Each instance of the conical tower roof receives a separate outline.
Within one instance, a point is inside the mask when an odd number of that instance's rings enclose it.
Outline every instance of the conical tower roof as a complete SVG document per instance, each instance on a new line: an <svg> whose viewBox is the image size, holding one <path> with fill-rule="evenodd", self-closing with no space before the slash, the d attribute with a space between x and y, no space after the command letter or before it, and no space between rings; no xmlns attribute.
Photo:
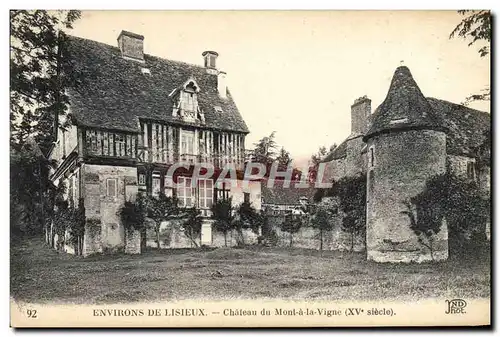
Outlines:
<svg viewBox="0 0 500 337"><path fill-rule="evenodd" d="M410 71L406 66L400 66L395 71L387 96L381 105L377 108L372 116L372 123L370 129L364 137L364 141L377 134L400 130L411 129L431 129L444 131L444 124L442 120L439 116L433 109L414 80Z"/></svg>

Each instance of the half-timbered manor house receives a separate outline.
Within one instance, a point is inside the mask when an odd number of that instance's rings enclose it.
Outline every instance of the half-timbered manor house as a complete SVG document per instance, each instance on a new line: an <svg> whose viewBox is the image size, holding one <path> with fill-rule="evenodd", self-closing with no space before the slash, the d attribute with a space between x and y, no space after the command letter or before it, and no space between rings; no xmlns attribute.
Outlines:
<svg viewBox="0 0 500 337"><path fill-rule="evenodd" d="M210 208L216 199L231 196L235 204L248 200L260 210L260 182L251 182L247 187L240 184L215 184L216 176L227 164L242 171L245 157L245 138L249 131L226 85L226 73L217 68L218 52L205 50L202 54L203 67L149 55L144 53L144 36L122 30L115 46L68 35L64 48L68 61L63 68L64 76L70 80L68 126L59 129L56 144L50 156L59 164L50 177L55 184L65 183L68 201L75 206L83 198L87 221L97 225L97 231L86 231L83 251L84 255L108 249L123 247L125 243L124 229L117 213L125 201L134 198L138 190L155 196L163 192L168 196L177 196L181 207L198 206L205 218L200 243L210 245L212 240ZM196 187L191 186L194 163L211 163L215 168L215 174L210 179L200 179ZM168 169L173 165L188 165L176 170L174 175L168 176Z"/></svg>

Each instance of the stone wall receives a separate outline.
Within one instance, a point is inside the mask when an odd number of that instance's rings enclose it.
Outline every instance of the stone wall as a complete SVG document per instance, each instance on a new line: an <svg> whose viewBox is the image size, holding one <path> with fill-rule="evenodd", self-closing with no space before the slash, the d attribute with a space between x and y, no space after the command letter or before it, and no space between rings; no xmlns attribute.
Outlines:
<svg viewBox="0 0 500 337"><path fill-rule="evenodd" d="M476 163L476 159L471 157L466 156L448 155L447 160L450 173L458 177L463 178L467 178L467 164L473 162L471 163ZM485 197L489 198L490 192L490 167L484 164L477 173L478 175L477 180L482 191Z"/></svg>
<svg viewBox="0 0 500 337"><path fill-rule="evenodd" d="M58 130L58 141L51 154L51 159L55 160L60 163L63 159L65 157L77 146L78 142L77 130L77 126L71 124L64 132L60 127Z"/></svg>
<svg viewBox="0 0 500 337"><path fill-rule="evenodd" d="M82 256L88 256L94 254L103 252L103 247L101 243L101 229L102 229L101 225L100 220L91 220L87 219L87 222L85 228L83 247L83 251Z"/></svg>
<svg viewBox="0 0 500 337"><path fill-rule="evenodd" d="M366 239L368 259L380 262L420 262L430 260L430 252L418 242L416 235L410 228L408 216L401 212L407 211L404 202L421 192L425 187L427 180L438 174L444 173L446 169L446 137L444 133L435 131L412 130L379 135L369 140L368 147L374 146L375 159L374 166L368 173L367 190L367 232ZM447 226L444 222L441 230L435 239L435 260L447 259L448 255Z"/></svg>
<svg viewBox="0 0 500 337"><path fill-rule="evenodd" d="M326 163L325 172L323 181L328 182L337 181L345 177L351 177L361 173L366 172L367 164L367 156L366 151L363 151L366 145L363 141L361 135L347 140L346 156Z"/></svg>
<svg viewBox="0 0 500 337"><path fill-rule="evenodd" d="M244 244L248 245L257 244L259 239L257 239L259 235L255 234L252 230L248 229L244 229L246 230L242 230L242 238L236 230L230 231L227 235L227 246L230 247L235 246L243 240ZM218 232L214 230L212 238L212 247L224 247L225 245L224 237L223 233Z"/></svg>
<svg viewBox="0 0 500 337"><path fill-rule="evenodd" d="M483 166L480 171L479 182L480 187L482 192L483 192L483 195L489 199L491 194L491 185L490 187L491 181L491 175L490 177L491 168L488 166Z"/></svg>
<svg viewBox="0 0 500 337"><path fill-rule="evenodd" d="M137 192L137 169L134 167L123 167L103 165L97 165L83 164L81 176L83 183L82 195L84 199L87 220L100 222L100 231L99 236L89 235L85 235L86 246L89 252L122 250L125 246L125 231L118 214L120 209L126 200L132 200L135 196ZM116 194L112 193L108 194L108 179L113 179L116 184ZM91 243L90 240L100 240L95 242ZM100 245L100 249L95 248Z"/></svg>
<svg viewBox="0 0 500 337"><path fill-rule="evenodd" d="M200 247L202 244L211 247L221 247L225 246L225 242L223 234L215 230L212 220L205 219L202 225L202 232L203 242L200 237L195 239L196 245L186 236L181 228L181 221L175 220L162 222L160 229L160 248L170 249L179 248L195 248L196 246ZM243 238L245 244L256 244L258 241L258 235L249 230L242 230ZM227 247L236 246L241 239L237 231L232 231L227 234ZM154 230L148 228L146 244L149 247L157 248L156 235ZM209 225L211 229L203 228Z"/></svg>
<svg viewBox="0 0 500 337"><path fill-rule="evenodd" d="M140 254L141 252L141 238L140 231L134 230L130 230L132 231L126 231L125 236L125 253L130 254Z"/></svg>
<svg viewBox="0 0 500 337"><path fill-rule="evenodd" d="M450 173L458 177L463 178L467 178L467 164L471 162L475 163L477 159L465 156L449 155L447 158ZM482 165L479 170L477 180L483 198L490 199L490 183L491 179L490 174L490 166ZM486 222L485 230L487 239L490 240L491 235L490 231L491 223L490 225L491 220Z"/></svg>
<svg viewBox="0 0 500 337"><path fill-rule="evenodd" d="M326 163L324 177L323 181L328 182L337 181L346 176L346 171L347 167L346 162L346 158L344 157L345 158L335 159Z"/></svg>
<svg viewBox="0 0 500 337"><path fill-rule="evenodd" d="M332 231L323 231L323 250L328 250L349 251L351 248L351 235L345 232L341 229L340 218L332 219L334 222ZM292 246L297 248L320 249L320 231L306 222L305 224L297 233L293 234L293 241ZM281 224L284 220L283 217L278 216L269 218L269 229L274 230L277 235L278 240L276 245L280 247L290 247L290 233L281 230ZM365 250L365 244L364 235L359 235L354 238L353 250L359 252Z"/></svg>
<svg viewBox="0 0 500 337"><path fill-rule="evenodd" d="M338 177L341 178L347 176L351 177L357 175L366 171L366 154L362 153L363 148L367 145L363 141L361 136L357 136L348 140L347 143L346 153L345 166L344 176Z"/></svg>
<svg viewBox="0 0 500 337"><path fill-rule="evenodd" d="M191 248L196 247L194 243L187 237L181 229L182 222L178 220L163 221L160 226L160 248ZM157 248L157 241L156 233L152 226L150 226L147 231L146 236L146 246ZM199 239L195 241L199 247L200 241Z"/></svg>
<svg viewBox="0 0 500 337"><path fill-rule="evenodd" d="M466 178L467 176L467 164L470 162L475 162L475 159L470 157L464 156L448 155L447 158L448 165L449 169L449 172L454 175L461 178Z"/></svg>

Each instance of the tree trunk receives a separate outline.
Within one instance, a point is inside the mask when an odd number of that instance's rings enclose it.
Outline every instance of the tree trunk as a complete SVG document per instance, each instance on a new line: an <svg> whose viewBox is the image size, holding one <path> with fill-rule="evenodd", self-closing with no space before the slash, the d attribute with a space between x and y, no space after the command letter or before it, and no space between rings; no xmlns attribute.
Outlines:
<svg viewBox="0 0 500 337"><path fill-rule="evenodd" d="M324 250L323 249L323 231L324 230L320 229L320 251Z"/></svg>
<svg viewBox="0 0 500 337"><path fill-rule="evenodd" d="M225 247L227 247L227 231L224 232L224 237Z"/></svg>
<svg viewBox="0 0 500 337"><path fill-rule="evenodd" d="M432 262L433 260L434 262L434 253L433 249L432 240L433 239L429 238L429 248Z"/></svg>
<svg viewBox="0 0 500 337"><path fill-rule="evenodd" d="M294 246L293 245L293 235L294 234L290 233L290 247Z"/></svg>
<svg viewBox="0 0 500 337"><path fill-rule="evenodd" d="M238 229L239 242L238 245L245 245L242 229L240 229L242 228Z"/></svg>
<svg viewBox="0 0 500 337"><path fill-rule="evenodd" d="M351 234L351 242L350 251L353 252L354 250L354 237L355 235L353 231Z"/></svg>
<svg viewBox="0 0 500 337"><path fill-rule="evenodd" d="M194 238L192 233L191 232L188 236L188 237L191 241L194 247L198 248L200 246L197 243L195 238Z"/></svg>
<svg viewBox="0 0 500 337"><path fill-rule="evenodd" d="M141 239L140 246L141 244L141 251L144 251L146 249L147 241L147 231L146 227L142 227L140 231Z"/></svg>
<svg viewBox="0 0 500 337"><path fill-rule="evenodd" d="M157 225L156 228L156 232L157 248L159 251L160 247L160 225Z"/></svg>

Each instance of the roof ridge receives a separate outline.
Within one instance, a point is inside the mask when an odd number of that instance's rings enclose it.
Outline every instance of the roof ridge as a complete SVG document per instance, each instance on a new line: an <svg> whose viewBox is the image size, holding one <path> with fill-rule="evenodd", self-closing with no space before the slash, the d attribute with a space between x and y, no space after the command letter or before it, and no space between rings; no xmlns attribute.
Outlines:
<svg viewBox="0 0 500 337"><path fill-rule="evenodd" d="M198 68L201 70L206 69L203 65L196 64L178 60L167 58L160 56L147 53L144 53L144 56L146 57L157 59L174 63L178 63L180 65L185 65ZM109 47L113 48L119 51L119 47L113 45L108 43L95 40L74 35L68 34L65 35L70 38L74 38L88 41Z"/></svg>
<svg viewBox="0 0 500 337"><path fill-rule="evenodd" d="M444 102L450 104L456 105L467 109L473 111L484 114L488 115L492 115L486 111L481 110L469 107L469 106L459 103L457 103L450 101L434 97L424 97L428 100L434 100Z"/></svg>

